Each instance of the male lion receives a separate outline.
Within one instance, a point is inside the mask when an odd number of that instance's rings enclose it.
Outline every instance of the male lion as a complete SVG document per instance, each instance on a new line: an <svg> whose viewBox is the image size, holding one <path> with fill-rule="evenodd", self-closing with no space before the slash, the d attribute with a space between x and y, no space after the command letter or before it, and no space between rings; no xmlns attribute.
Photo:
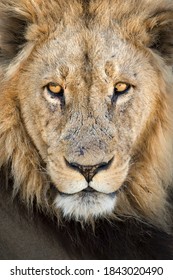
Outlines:
<svg viewBox="0 0 173 280"><path fill-rule="evenodd" d="M168 0L86 0L74 0L70 1L60 0L0 0L0 54L1 76L0 111L1 219L1 258L97 258L146 259L173 258L172 217L173 155L173 87L172 76L173 54L173 2ZM48 241L46 231L52 229ZM31 235L26 233L29 222ZM55 240L53 246L50 240L53 235ZM26 224L21 230L21 222ZM39 228L39 234L35 230L35 226ZM52 252L44 253L53 247ZM28 220L33 215L33 220Z"/></svg>

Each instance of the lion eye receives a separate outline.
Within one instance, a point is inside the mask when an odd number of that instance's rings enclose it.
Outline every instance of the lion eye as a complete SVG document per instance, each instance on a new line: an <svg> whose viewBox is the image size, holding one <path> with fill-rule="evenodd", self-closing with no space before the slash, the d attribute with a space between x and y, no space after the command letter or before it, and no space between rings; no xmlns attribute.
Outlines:
<svg viewBox="0 0 173 280"><path fill-rule="evenodd" d="M54 83L50 83L46 86L48 91L48 92L55 97L58 97L59 95L63 95L64 91L64 89L58 84Z"/></svg>
<svg viewBox="0 0 173 280"><path fill-rule="evenodd" d="M131 86L129 85L131 84L120 82L116 84L115 83L114 89L114 93L117 94L122 94L128 92Z"/></svg>

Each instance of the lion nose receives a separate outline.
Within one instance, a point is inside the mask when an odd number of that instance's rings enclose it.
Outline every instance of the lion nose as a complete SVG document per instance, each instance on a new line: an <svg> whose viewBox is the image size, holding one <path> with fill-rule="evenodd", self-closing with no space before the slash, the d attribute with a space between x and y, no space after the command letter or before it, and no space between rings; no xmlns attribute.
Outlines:
<svg viewBox="0 0 173 280"><path fill-rule="evenodd" d="M106 169L109 168L110 165L112 161L112 159L108 162L103 162L99 164L91 166L87 166L81 165L77 163L74 162L70 163L66 161L68 163L69 167L70 167L81 173L85 178L88 183L90 182L95 175L96 174L101 171Z"/></svg>

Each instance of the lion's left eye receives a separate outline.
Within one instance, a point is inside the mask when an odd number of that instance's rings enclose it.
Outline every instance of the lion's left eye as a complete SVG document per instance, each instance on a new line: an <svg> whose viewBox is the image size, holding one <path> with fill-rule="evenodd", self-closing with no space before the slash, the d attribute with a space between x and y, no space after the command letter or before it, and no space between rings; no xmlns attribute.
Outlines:
<svg viewBox="0 0 173 280"><path fill-rule="evenodd" d="M128 92L131 87L131 85L127 83L121 82L120 82L114 85L114 94L118 95L119 94L123 94Z"/></svg>
<svg viewBox="0 0 173 280"><path fill-rule="evenodd" d="M59 97L63 95L64 94L64 90L59 84L55 83L49 83L46 87L49 93L50 94L54 97Z"/></svg>

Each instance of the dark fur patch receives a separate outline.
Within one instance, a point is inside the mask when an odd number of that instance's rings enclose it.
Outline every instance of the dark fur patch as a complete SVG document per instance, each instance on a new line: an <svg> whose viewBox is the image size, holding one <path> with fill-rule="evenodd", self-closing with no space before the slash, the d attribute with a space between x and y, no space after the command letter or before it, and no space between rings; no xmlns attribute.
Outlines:
<svg viewBox="0 0 173 280"><path fill-rule="evenodd" d="M164 30L160 29L156 37L155 41L150 47L159 51L164 58L165 55L168 60L169 60L173 59L173 35L172 37L173 24L171 28L171 26L169 26Z"/></svg>
<svg viewBox="0 0 173 280"><path fill-rule="evenodd" d="M25 35L27 24L26 20L19 18L15 17L14 15L10 15L6 14L7 15L1 15L0 26L0 32L1 36L0 41L0 62L3 63L7 63L11 61L18 53L22 48L26 42Z"/></svg>
<svg viewBox="0 0 173 280"><path fill-rule="evenodd" d="M168 64L172 64L173 60L173 9L169 9L171 10L165 10L158 11L152 16L147 20L147 27L148 31L150 34L150 43L149 47L154 50L155 50L165 59Z"/></svg>
<svg viewBox="0 0 173 280"><path fill-rule="evenodd" d="M166 233L156 228L138 221L133 218L127 218L121 221L113 221L112 223L105 220L101 220L96 222L95 229L94 233L91 226L86 226L85 229L82 229L80 224L72 221L64 223L64 232L63 236L67 236L68 233L71 238L72 242L68 243L68 247L73 254L73 256L84 259L140 259L173 259L173 238ZM67 237L66 243L68 239Z"/></svg>

